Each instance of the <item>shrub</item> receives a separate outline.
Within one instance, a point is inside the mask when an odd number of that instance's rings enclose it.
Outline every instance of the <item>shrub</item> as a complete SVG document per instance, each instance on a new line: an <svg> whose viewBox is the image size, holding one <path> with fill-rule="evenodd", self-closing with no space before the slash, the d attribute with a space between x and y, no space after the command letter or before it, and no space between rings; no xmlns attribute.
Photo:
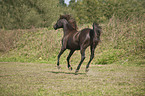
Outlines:
<svg viewBox="0 0 145 96"><path fill-rule="evenodd" d="M58 0L42 0L44 1L38 0L0 0L0 11L1 9L0 16L0 28L7 29L25 29L34 27L36 28L43 27L47 27L51 26L54 21L55 21L58 16L59 15L63 13L68 10L62 6L60 6Z"/></svg>
<svg viewBox="0 0 145 96"><path fill-rule="evenodd" d="M144 12L144 5L145 1L143 0L78 0L78 2L71 4L70 8L71 7L74 11L75 9L76 15L76 19L79 23L84 24L84 23L101 22L105 22L114 16L120 19L127 19L131 17L135 17L139 18L143 16Z"/></svg>

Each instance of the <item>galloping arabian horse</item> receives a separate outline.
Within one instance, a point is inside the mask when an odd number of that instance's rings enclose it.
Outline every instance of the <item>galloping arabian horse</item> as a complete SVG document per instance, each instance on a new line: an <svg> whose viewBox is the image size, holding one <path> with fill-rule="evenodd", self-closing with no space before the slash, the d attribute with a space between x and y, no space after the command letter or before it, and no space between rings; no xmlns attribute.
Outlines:
<svg viewBox="0 0 145 96"><path fill-rule="evenodd" d="M72 25L76 25L74 21L67 18L66 19L67 15L60 15L60 17L57 21L57 23L53 26L55 30L60 29L58 28L63 28L64 35L62 39L62 45L61 50L58 56L57 66L59 70L60 67L59 62L60 57L67 48L68 50L69 48L70 52L67 58L68 68L68 69L72 70L72 68L69 61L71 56L72 56L72 55L76 50L80 50L81 56L81 60L75 72L76 75L79 70L83 61L84 61L85 57L85 51L88 46L90 46L91 54L90 59L86 67L86 72L87 72L90 70L88 69L91 62L94 57L94 53L95 49L98 44L100 40L101 28L98 24L94 23L93 24L93 29L87 28L84 29L80 31L77 31L77 27ZM70 16L69 14L68 16ZM72 21L74 22L71 22Z"/></svg>

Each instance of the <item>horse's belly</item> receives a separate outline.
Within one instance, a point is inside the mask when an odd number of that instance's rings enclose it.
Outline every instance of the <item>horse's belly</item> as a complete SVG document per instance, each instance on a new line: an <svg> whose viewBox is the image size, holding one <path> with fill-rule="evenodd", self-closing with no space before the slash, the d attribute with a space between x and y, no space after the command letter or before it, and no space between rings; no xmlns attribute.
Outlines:
<svg viewBox="0 0 145 96"><path fill-rule="evenodd" d="M67 48L67 49L74 50L79 50L80 49L79 44L72 43L70 44L66 44L68 45Z"/></svg>

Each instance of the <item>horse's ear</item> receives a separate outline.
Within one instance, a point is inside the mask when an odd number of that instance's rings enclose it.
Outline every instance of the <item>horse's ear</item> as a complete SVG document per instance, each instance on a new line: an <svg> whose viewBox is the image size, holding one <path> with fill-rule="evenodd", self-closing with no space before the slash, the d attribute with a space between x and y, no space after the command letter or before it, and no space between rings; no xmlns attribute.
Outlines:
<svg viewBox="0 0 145 96"><path fill-rule="evenodd" d="M67 16L70 20L71 16L71 15L67 15Z"/></svg>
<svg viewBox="0 0 145 96"><path fill-rule="evenodd" d="M62 16L64 15L60 15L60 18L64 17Z"/></svg>

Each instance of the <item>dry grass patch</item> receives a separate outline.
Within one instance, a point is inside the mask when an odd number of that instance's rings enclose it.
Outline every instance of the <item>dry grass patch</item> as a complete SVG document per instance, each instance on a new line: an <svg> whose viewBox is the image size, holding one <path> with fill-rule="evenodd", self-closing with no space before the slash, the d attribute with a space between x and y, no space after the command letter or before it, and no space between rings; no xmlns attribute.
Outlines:
<svg viewBox="0 0 145 96"><path fill-rule="evenodd" d="M57 70L55 66L57 65L49 64L44 64L22 63L0 63L0 94L3 96L12 96L16 95L20 96L24 95L31 96L55 96L53 95L61 96L65 96L69 95L74 96L84 96L111 95L111 96L118 95L122 96L125 95L145 95L144 87L145 77L145 66L143 65L139 66L135 66L115 65L115 64L99 66L97 65L92 65L90 71L87 73L85 73L85 67L84 65L82 66L78 75L74 75L74 69L73 71L69 71L66 66L65 64L61 64L62 68L61 70ZM76 66L76 65L72 66L75 70Z"/></svg>

